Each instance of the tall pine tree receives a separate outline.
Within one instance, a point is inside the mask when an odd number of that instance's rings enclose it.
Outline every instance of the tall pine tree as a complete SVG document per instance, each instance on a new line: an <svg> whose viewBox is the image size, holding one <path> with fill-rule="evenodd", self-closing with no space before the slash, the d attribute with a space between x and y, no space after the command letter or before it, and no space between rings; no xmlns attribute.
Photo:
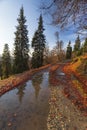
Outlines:
<svg viewBox="0 0 87 130"><path fill-rule="evenodd" d="M8 44L6 44L5 43L3 52L2 57L2 72L3 78L8 78L11 73L11 58Z"/></svg>
<svg viewBox="0 0 87 130"><path fill-rule="evenodd" d="M87 38L85 38L85 41L83 45L83 54L86 53L87 53Z"/></svg>
<svg viewBox="0 0 87 130"><path fill-rule="evenodd" d="M70 40L69 43L67 47L66 55L66 59L71 59L72 55L72 51L71 42Z"/></svg>
<svg viewBox="0 0 87 130"><path fill-rule="evenodd" d="M19 16L17 20L18 22L18 27L17 25L15 35L14 50L14 57L13 68L13 72L15 73L19 73L29 69L28 64L29 55L28 54L29 50L29 46L28 42L29 42L28 38L28 34L27 25L25 25L26 21L26 17L24 15L24 11L23 7L21 7Z"/></svg>
<svg viewBox="0 0 87 130"><path fill-rule="evenodd" d="M44 32L43 21L42 15L40 15L38 24L38 28L34 34L34 36L32 40L32 46L34 50L32 57L32 66L33 68L37 68L43 65L43 58L45 46L46 40L45 41L45 36L43 32Z"/></svg>
<svg viewBox="0 0 87 130"><path fill-rule="evenodd" d="M79 56L81 52L80 53L81 46L81 42L80 41L79 34L75 41L74 50L75 55L78 56Z"/></svg>

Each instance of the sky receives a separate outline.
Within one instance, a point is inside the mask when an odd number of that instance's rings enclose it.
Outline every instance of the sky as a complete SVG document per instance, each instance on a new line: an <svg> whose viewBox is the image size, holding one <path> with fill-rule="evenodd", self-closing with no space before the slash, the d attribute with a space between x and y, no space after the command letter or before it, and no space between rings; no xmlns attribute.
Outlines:
<svg viewBox="0 0 87 130"><path fill-rule="evenodd" d="M35 31L37 29L38 23L38 19L41 13L44 14L39 9L41 2L41 0L10 0L0 0L0 54L2 54L5 42L6 43L10 46L9 47L12 54L14 47L13 45L15 36L14 33L16 31L16 27L18 24L17 20L20 10L20 9L23 5L24 9L24 15L25 15L27 20L26 25L28 25L28 28L27 28L29 32L28 36L29 38L29 44L31 44L31 41ZM45 30L44 33L46 37L46 40L50 48L51 48L56 45L56 41L55 32L60 30L58 30L58 28L53 26L49 24L50 22L50 21L49 17L43 16L44 26ZM76 36L72 31L61 31L63 32L59 32L59 36L60 40L63 40L65 47L68 43L70 39L72 43L74 43Z"/></svg>

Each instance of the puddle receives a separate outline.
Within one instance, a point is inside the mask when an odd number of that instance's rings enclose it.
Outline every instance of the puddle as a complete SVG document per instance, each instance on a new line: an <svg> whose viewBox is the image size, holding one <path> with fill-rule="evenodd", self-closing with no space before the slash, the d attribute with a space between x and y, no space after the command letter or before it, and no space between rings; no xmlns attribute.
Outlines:
<svg viewBox="0 0 87 130"><path fill-rule="evenodd" d="M12 90L8 92L2 96L0 98L0 130L47 130L47 118L49 111L49 102L48 104L50 94L49 85L49 81L48 83L49 78L49 74L48 72L43 72L38 74L34 76L33 76L32 80L30 80L24 84L15 89Z"/></svg>

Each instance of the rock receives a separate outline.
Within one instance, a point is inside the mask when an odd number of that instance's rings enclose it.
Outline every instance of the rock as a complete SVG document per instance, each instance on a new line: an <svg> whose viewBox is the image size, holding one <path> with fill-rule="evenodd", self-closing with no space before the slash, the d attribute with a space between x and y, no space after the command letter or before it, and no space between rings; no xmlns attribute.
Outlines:
<svg viewBox="0 0 87 130"><path fill-rule="evenodd" d="M14 117L18 116L16 115L18 114L14 113Z"/></svg>
<svg viewBox="0 0 87 130"><path fill-rule="evenodd" d="M12 124L10 121L8 124L9 127L13 125Z"/></svg>

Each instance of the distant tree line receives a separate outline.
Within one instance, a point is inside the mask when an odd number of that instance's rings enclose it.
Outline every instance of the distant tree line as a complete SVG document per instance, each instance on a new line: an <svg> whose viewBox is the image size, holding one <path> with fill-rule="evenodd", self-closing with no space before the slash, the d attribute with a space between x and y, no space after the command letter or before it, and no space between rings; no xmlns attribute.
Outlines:
<svg viewBox="0 0 87 130"><path fill-rule="evenodd" d="M72 49L71 45L71 41L69 41L69 43L67 47L66 54L66 59L69 59L74 58L81 55L87 54L87 39L86 37L84 43L81 44L81 41L79 35L78 35L75 41L74 48Z"/></svg>

